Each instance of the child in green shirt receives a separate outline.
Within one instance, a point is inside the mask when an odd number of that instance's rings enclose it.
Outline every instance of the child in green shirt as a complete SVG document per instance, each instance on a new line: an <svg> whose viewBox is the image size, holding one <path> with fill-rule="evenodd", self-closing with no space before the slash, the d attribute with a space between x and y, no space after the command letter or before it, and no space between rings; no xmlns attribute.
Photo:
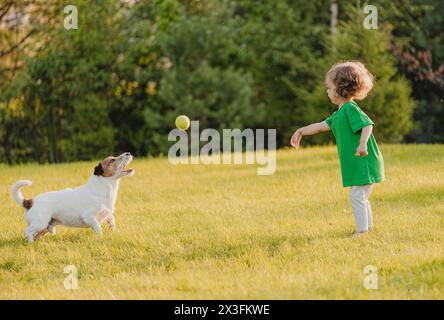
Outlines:
<svg viewBox="0 0 444 320"><path fill-rule="evenodd" d="M373 77L361 62L350 62L337 63L327 72L326 79L327 93L332 103L338 105L338 110L322 122L312 124L297 130L291 138L291 145L298 150L302 136L311 135L331 130L335 136L340 162L343 187L350 187L350 199L356 222L356 235L367 232L372 228L372 214L369 197L374 184L384 181L384 169L383 158L372 132L374 123L359 107L355 101L364 99L373 86Z"/></svg>

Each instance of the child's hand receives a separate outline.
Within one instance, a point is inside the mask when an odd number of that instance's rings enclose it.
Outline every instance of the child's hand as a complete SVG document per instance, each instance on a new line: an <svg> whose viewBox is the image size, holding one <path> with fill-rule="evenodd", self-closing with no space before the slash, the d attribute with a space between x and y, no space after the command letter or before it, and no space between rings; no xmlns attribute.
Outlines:
<svg viewBox="0 0 444 320"><path fill-rule="evenodd" d="M294 148L299 149L300 145L300 142L302 138L301 129L298 129L293 135L291 139L291 144Z"/></svg>
<svg viewBox="0 0 444 320"><path fill-rule="evenodd" d="M358 156L367 156L368 154L367 148L367 144L361 144L357 147L355 155Z"/></svg>

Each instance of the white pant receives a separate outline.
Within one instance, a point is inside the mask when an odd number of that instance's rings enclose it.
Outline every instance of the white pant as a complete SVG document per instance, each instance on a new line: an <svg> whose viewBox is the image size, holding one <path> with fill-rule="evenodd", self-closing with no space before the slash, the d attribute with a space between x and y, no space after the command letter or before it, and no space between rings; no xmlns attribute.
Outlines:
<svg viewBox="0 0 444 320"><path fill-rule="evenodd" d="M367 184L369 185L352 186L350 190L350 199L355 219L357 232L365 232L372 228L372 213L371 206L369 200L368 200L374 184Z"/></svg>

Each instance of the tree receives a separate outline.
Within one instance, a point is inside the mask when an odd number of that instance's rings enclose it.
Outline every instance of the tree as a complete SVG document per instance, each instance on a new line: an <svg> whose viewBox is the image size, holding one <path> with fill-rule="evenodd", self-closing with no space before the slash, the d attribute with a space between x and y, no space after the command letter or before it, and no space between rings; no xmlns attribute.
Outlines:
<svg viewBox="0 0 444 320"><path fill-rule="evenodd" d="M74 3L79 9L79 30L65 30L60 22L47 32L51 41L32 58L25 59L24 70L25 76L21 77L23 90L18 94L23 94L27 103L25 107L28 112L35 112L35 105L39 106L39 126L44 125L47 131L45 144L47 148L48 162L54 162L87 159L102 157L104 153L111 153L114 148L113 130L106 101L106 96L111 79L110 61L113 61L113 54L110 49L113 41L113 28L112 20L115 8L112 0L92 2L86 1L78 1ZM43 139L42 135L35 138Z"/></svg>
<svg viewBox="0 0 444 320"><path fill-rule="evenodd" d="M279 1L265 0L259 5L254 1L236 1L236 14L242 18L242 27L239 32L238 42L242 49L242 54L238 64L251 72L253 79L253 89L252 102L257 112L261 114L261 119L257 126L264 128L277 128L277 146L288 146L290 138L296 128L305 124L313 119L314 110L309 101L313 91L322 78L322 66L319 62L327 50L325 46L325 39L329 32L329 8L318 2L304 1Z"/></svg>
<svg viewBox="0 0 444 320"><path fill-rule="evenodd" d="M406 140L410 142L444 142L444 97L444 35L442 31L444 27L444 5L443 1L427 0L413 0L409 2L398 0L389 2L387 13L391 23L395 37L392 50L397 60L399 69L409 80L412 84L412 95L416 103L413 116L414 120L413 130L407 135Z"/></svg>
<svg viewBox="0 0 444 320"><path fill-rule="evenodd" d="M45 45L47 40L45 36L49 26L53 25L57 7L52 4L39 1L15 1L5 0L0 5L0 79L0 120L0 158L8 163L12 163L18 159L29 159L34 154L32 149L24 139L30 131L35 120L33 114L25 112L24 104L27 100L20 95L24 83L19 83L23 80L22 73L25 59L33 56Z"/></svg>
<svg viewBox="0 0 444 320"><path fill-rule="evenodd" d="M397 73L396 61L389 51L391 38L389 30L368 30L363 26L364 16L360 8L349 7L349 18L347 22L341 22L335 37L336 50L332 50L330 56L326 57L324 64L324 75L334 62L346 60L361 60L375 77L376 81L374 88L367 98L359 103L362 107L376 123L375 134L379 141L390 142L400 142L412 127L411 117L413 108L413 101L411 97L411 90L406 79ZM314 105L322 101L318 98L321 92L326 90L323 82L313 97Z"/></svg>

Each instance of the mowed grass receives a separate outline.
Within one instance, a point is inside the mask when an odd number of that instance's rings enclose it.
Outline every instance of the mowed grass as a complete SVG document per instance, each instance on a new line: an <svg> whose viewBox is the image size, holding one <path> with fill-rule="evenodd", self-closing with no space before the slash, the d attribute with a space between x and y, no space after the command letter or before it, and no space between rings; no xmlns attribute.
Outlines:
<svg viewBox="0 0 444 320"><path fill-rule="evenodd" d="M277 151L277 172L271 176L257 176L255 165L172 165L165 159L136 159L131 166L136 169L136 175L122 180L116 210L117 230L113 233L104 226L104 234L98 238L90 229L58 228L58 235L47 235L31 246L26 244L23 232L25 225L23 212L11 198L8 187L19 179L31 179L35 184L22 190L28 198L42 192L84 184L97 162L48 165L0 166L1 187L0 236L0 299L325 299L444 299L444 145L381 145L386 167L386 181L375 186L371 198L376 229L366 237L356 238L349 237L354 230L354 221L348 198L349 188L342 188L336 146L307 148L298 152L289 149ZM75 265L79 271L78 290L65 290L63 283L66 274L62 272L66 265ZM374 265L378 270L378 290L367 290L363 285L366 265Z"/></svg>

